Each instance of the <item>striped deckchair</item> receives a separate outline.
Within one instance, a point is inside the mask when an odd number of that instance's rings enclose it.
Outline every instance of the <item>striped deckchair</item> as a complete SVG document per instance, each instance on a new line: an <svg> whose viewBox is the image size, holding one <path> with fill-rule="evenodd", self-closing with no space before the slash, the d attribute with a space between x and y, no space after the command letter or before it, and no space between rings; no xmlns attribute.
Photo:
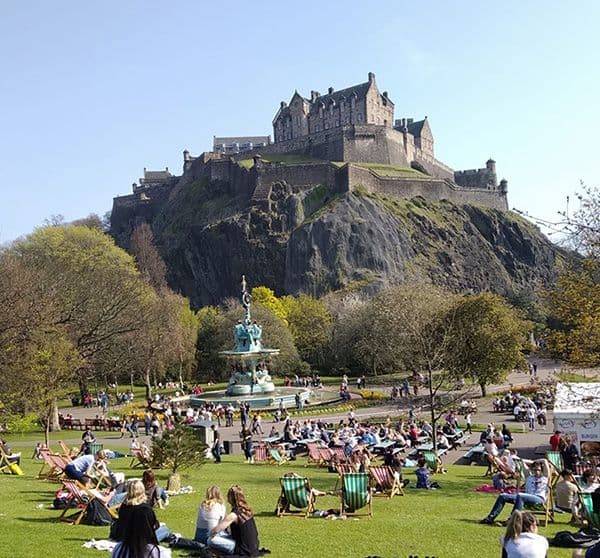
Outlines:
<svg viewBox="0 0 600 558"><path fill-rule="evenodd" d="M60 481L64 475L64 469L68 463L63 456L53 453L48 450L41 450L40 455L44 461L37 478L40 479L52 481Z"/></svg>
<svg viewBox="0 0 600 558"><path fill-rule="evenodd" d="M266 445L262 444L256 444L254 447L254 453L253 457L254 459L254 463L268 463L269 459L268 449Z"/></svg>
<svg viewBox="0 0 600 558"><path fill-rule="evenodd" d="M600 529L600 512L594 511L592 493L580 493L583 514L588 523L588 527Z"/></svg>
<svg viewBox="0 0 600 558"><path fill-rule="evenodd" d="M287 456L283 456L277 448L269 448L269 462L272 464L281 465L286 463L290 460Z"/></svg>
<svg viewBox="0 0 600 558"><path fill-rule="evenodd" d="M276 508L276 514L279 518L284 515L294 515L298 516L303 515L306 519L314 510L314 496L311 488L310 481L306 478L294 476L280 478L281 491ZM290 510L291 506L299 509L295 511Z"/></svg>
<svg viewBox="0 0 600 558"><path fill-rule="evenodd" d="M427 463L427 467L433 472L431 473L437 473L441 472L441 460L438 458L433 450L423 450L422 452L425 459Z"/></svg>
<svg viewBox="0 0 600 558"><path fill-rule="evenodd" d="M323 466L324 460L320 450L318 442L307 442L306 445L308 452L307 461L305 465L306 467L310 464L315 464L318 466Z"/></svg>
<svg viewBox="0 0 600 558"><path fill-rule="evenodd" d="M88 507L93 500L97 500L106 508L113 519L118 519L118 506L110 507L96 498L92 492L76 480L68 479L63 479L63 487L69 492L68 505L64 508L62 514L58 517L59 521L65 521L75 525L79 524L83 518ZM66 514L73 509L78 509L75 513L67 517Z"/></svg>
<svg viewBox="0 0 600 558"><path fill-rule="evenodd" d="M340 511L341 515L351 516L364 515L372 517L372 491L368 473L347 473L342 476L342 483L341 506ZM357 511L367 507L367 512L360 513Z"/></svg>
<svg viewBox="0 0 600 558"><path fill-rule="evenodd" d="M344 474L350 473L354 473L357 471L352 464L346 463L340 463L334 466L338 476L337 477L335 486L334 491L339 490L337 488L342 486L342 478Z"/></svg>
<svg viewBox="0 0 600 558"><path fill-rule="evenodd" d="M375 492L375 495L381 495L383 496L388 495L390 499L395 495L404 495L404 492L398 478L391 467L387 466L371 466L369 470L373 483L382 492Z"/></svg>

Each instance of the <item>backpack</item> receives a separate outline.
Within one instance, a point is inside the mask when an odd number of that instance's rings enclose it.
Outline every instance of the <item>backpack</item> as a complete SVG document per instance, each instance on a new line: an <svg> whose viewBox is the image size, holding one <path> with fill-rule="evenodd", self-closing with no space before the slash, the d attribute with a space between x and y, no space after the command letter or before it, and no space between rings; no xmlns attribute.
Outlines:
<svg viewBox="0 0 600 558"><path fill-rule="evenodd" d="M88 504L85 515L84 522L89 525L104 526L111 525L113 522L113 518L106 507L99 501L94 499Z"/></svg>

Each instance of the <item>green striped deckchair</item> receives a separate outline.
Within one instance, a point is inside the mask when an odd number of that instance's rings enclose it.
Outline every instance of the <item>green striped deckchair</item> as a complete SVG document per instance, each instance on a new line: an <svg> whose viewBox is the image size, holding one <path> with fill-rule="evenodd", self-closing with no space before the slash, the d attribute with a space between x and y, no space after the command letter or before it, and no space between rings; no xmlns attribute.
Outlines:
<svg viewBox="0 0 600 558"><path fill-rule="evenodd" d="M600 529L600 512L594 512L592 495L589 493L580 493L580 496L582 504L583 513L585 518L588 522L588 526L593 528Z"/></svg>
<svg viewBox="0 0 600 558"><path fill-rule="evenodd" d="M276 514L279 518L284 515L299 515L303 513L305 518L314 511L314 498L309 479L302 477L291 476L280 478L281 492L277 503ZM291 506L300 510L290 511Z"/></svg>
<svg viewBox="0 0 600 558"><path fill-rule="evenodd" d="M367 515L372 518L372 491L368 473L345 473L342 476L341 514L342 515ZM367 507L367 511L360 514L357 510Z"/></svg>
<svg viewBox="0 0 600 558"><path fill-rule="evenodd" d="M564 465L561 453L558 451L546 451L546 458L554 468L559 475L564 468Z"/></svg>
<svg viewBox="0 0 600 558"><path fill-rule="evenodd" d="M427 467L434 473L440 473L440 463L434 451L432 450L423 450L422 452L425 459L427 463Z"/></svg>

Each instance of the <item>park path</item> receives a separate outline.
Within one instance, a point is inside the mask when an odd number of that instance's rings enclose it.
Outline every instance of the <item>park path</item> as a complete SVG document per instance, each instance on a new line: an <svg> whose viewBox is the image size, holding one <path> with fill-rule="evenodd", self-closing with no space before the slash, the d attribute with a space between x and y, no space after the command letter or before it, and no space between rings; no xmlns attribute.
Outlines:
<svg viewBox="0 0 600 558"><path fill-rule="evenodd" d="M528 431L523 423L516 423L509 414L501 414L492 412L491 398L482 398L479 392L473 396L478 405L478 411L473 417L473 422L482 424L493 423L506 423L513 433L515 440L513 444L522 456L531 458L544 452L553 427L553 416L551 408L547 413L548 423L545 428L539 428L532 432ZM407 413L409 408L414 402L412 397L407 400L382 405L377 407L359 408L354 411L359 420L396 415L400 412ZM515 386L530 385L532 376L525 372L516 371L509 374L507 381L503 384L488 386L488 395ZM538 365L537 376L539 381L551 380L562 365L553 361L535 358L530 360ZM129 435L120 439L120 432L97 435L99 442L110 448L119 448L128 447L131 441ZM446 463L458 463L470 446L477 443L479 439L478 433L474 433L467 444L461 448L448 452L444 459ZM94 418L100 414L100 410L96 407L86 409L82 407L61 408L63 414L71 413L75 418ZM233 427L221 427L220 431L223 440L239 441L239 422ZM64 434L64 440L68 445L81 444L81 432L66 430ZM314 417L331 422L337 422L343 418L347 418L348 413L334 413L328 414L315 414ZM267 436L272 424L270 420L263 420L263 427ZM109 409L110 414L119 413L120 407L116 406ZM150 443L151 438L141 435L140 439ZM300 420L310 419L312 415L305 415ZM427 412L420 412L419 416L426 418Z"/></svg>

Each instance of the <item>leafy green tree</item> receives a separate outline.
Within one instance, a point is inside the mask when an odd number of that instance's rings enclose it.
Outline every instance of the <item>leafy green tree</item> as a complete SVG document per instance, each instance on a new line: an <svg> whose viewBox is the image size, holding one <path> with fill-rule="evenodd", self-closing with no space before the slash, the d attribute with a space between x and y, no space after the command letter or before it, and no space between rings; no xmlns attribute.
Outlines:
<svg viewBox="0 0 600 558"><path fill-rule="evenodd" d="M112 240L100 231L81 226L52 226L38 229L32 234L14 245L14 252L24 266L36 274L44 291L44 296L53 298L54 305L53 325L65 328L69 338L80 354L82 363L78 371L78 380L82 395L88 391L88 382L97 375L95 365L97 356L106 351L123 336L140 331L147 322L151 302L154 295L152 288L142 281L131 256L116 246Z"/></svg>
<svg viewBox="0 0 600 558"><path fill-rule="evenodd" d="M548 294L549 305L552 310L549 319L549 327L547 331L546 344L552 354L576 365L593 367L600 365L600 261L590 258L568 269L561 273L556 285Z"/></svg>
<svg viewBox="0 0 600 558"><path fill-rule="evenodd" d="M288 326L286 309L283 303L275 294L273 290L264 286L258 286L253 288L251 292L252 302L261 304L261 305L269 310L286 325Z"/></svg>
<svg viewBox="0 0 600 558"><path fill-rule="evenodd" d="M522 318L521 314L501 297L489 292L476 295L468 295L458 299L448 313L448 320L451 326L446 362L447 370L458 378L468 377L479 385L485 397L487 385L504 381L511 370L524 366L523 350L531 324Z"/></svg>
<svg viewBox="0 0 600 558"><path fill-rule="evenodd" d="M301 293L298 297L286 296L281 299L286 313L290 331L301 358L306 361L312 366L319 368L323 365L332 340L333 319L326 305L322 301Z"/></svg>
<svg viewBox="0 0 600 558"><path fill-rule="evenodd" d="M152 458L153 464L157 467L169 467L171 470L168 489L174 491L179 490L181 482L180 483L179 471L190 466L199 467L204 464L205 460L204 454L207 446L201 442L199 438L192 428L182 423L176 423L173 429L164 431L161 437L154 440L152 450Z"/></svg>
<svg viewBox="0 0 600 558"><path fill-rule="evenodd" d="M198 322L197 355L198 363L197 367L199 379L218 381L225 380L228 373L226 369L225 363L218 353L218 350L231 349L232 339L232 331L227 331L225 326L223 313L216 307L212 306L207 306L199 309L197 313Z"/></svg>

